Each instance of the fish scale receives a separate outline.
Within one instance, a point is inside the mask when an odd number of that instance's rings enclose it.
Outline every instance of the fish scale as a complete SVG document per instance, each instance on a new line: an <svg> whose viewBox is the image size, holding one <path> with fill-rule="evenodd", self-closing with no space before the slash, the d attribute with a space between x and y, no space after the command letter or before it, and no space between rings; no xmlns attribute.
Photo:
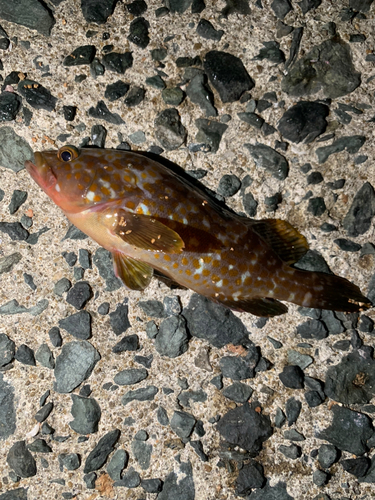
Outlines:
<svg viewBox="0 0 375 500"><path fill-rule="evenodd" d="M348 311L357 311L369 305L369 300L364 297L357 286L342 278L321 273L304 271L291 267L308 249L306 239L286 221L272 219L257 221L241 217L221 207L202 190L177 173L141 154L130 152L84 148L79 150L73 146L65 146L58 151L35 152L35 164L26 161L25 167L39 185L62 210L72 223L112 253L115 272L129 289L142 290L150 283L154 268L175 281L233 309L263 316L272 316L284 313L288 309L281 301L289 301L303 306Z"/></svg>

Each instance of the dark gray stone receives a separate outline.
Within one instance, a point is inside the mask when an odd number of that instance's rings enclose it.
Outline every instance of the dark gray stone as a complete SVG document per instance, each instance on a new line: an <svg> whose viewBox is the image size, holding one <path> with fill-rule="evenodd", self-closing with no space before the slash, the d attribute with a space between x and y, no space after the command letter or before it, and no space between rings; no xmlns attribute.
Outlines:
<svg viewBox="0 0 375 500"><path fill-rule="evenodd" d="M223 103L232 102L239 100L242 94L254 87L254 83L244 66L241 60L237 57L229 53L215 50L207 53L204 62L204 69L212 85L218 92Z"/></svg>
<svg viewBox="0 0 375 500"><path fill-rule="evenodd" d="M189 83L186 88L186 93L190 100L195 104L199 105L201 109L207 117L213 116L217 116L217 111L214 106L214 100L213 95L207 84L205 74L198 73L193 77Z"/></svg>
<svg viewBox="0 0 375 500"><path fill-rule="evenodd" d="M300 101L286 111L279 122L278 129L285 139L295 143L303 142L308 143L313 141L326 130L327 124L326 118L329 113L329 107L318 102Z"/></svg>
<svg viewBox="0 0 375 500"><path fill-rule="evenodd" d="M294 424L297 420L300 414L302 407L302 403L298 400L293 397L292 397L287 400L285 407L285 411L289 427L290 426Z"/></svg>
<svg viewBox="0 0 375 500"><path fill-rule="evenodd" d="M244 403L249 400L254 390L248 385L240 382L236 382L231 385L227 387L226 386L222 392L225 397L237 403Z"/></svg>
<svg viewBox="0 0 375 500"><path fill-rule="evenodd" d="M286 366L283 370L279 375L279 377L284 386L289 388L296 389L302 389L304 386L304 374L299 366Z"/></svg>
<svg viewBox="0 0 375 500"><path fill-rule="evenodd" d="M40 423L45 421L48 417L52 411L54 404L53 406L53 402L49 402L43 406L42 407L34 416L35 420Z"/></svg>
<svg viewBox="0 0 375 500"><path fill-rule="evenodd" d="M54 372L56 380L54 384L54 390L60 393L69 393L77 387L90 376L96 364L100 358L98 351L87 341L75 341L65 344L62 348L61 353L57 358Z"/></svg>
<svg viewBox="0 0 375 500"><path fill-rule="evenodd" d="M221 435L228 443L242 448L248 451L251 455L256 456L262 448L262 443L268 439L272 434L272 429L270 419L267 415L257 411L259 404L255 403L250 404L246 403L229 411L217 422L217 429Z"/></svg>
<svg viewBox="0 0 375 500"><path fill-rule="evenodd" d="M38 349L35 354L35 359L43 366L50 369L54 369L55 365L53 354L50 349L48 345L49 344L43 343Z"/></svg>
<svg viewBox="0 0 375 500"><path fill-rule="evenodd" d="M225 31L221 30L216 30L210 21L208 21L205 19L200 19L196 29L197 34L203 38L210 40L219 41L220 41Z"/></svg>
<svg viewBox="0 0 375 500"><path fill-rule="evenodd" d="M297 97L301 97L306 95L310 95L322 90L324 97L332 99L346 95L355 90L361 83L360 73L356 72L352 62L351 52L348 44L344 43L339 37L335 37L316 46L303 57L296 62L290 69L288 73L281 82L281 89L290 95Z"/></svg>
<svg viewBox="0 0 375 500"><path fill-rule="evenodd" d="M129 391L123 396L121 401L124 406L134 400L139 401L152 401L159 390L156 386L151 385L144 388Z"/></svg>
<svg viewBox="0 0 375 500"><path fill-rule="evenodd" d="M105 24L109 16L113 14L115 7L117 3L117 0L81 0L81 7L82 13L85 19L88 23Z"/></svg>
<svg viewBox="0 0 375 500"><path fill-rule="evenodd" d="M58 458L60 464L63 469L64 466L67 470L71 471L75 470L79 468L81 464L80 456L79 455L75 453L71 453L67 454L65 453L61 453Z"/></svg>
<svg viewBox="0 0 375 500"><path fill-rule="evenodd" d="M354 237L363 234L368 231L371 226L372 221L375 215L375 192L373 187L369 182L363 183L363 185L355 195L351 206L343 221L343 226L349 236Z"/></svg>
<svg viewBox="0 0 375 500"><path fill-rule="evenodd" d="M340 455L339 451L335 446L327 444L324 444L320 446L318 454L318 461L322 468L327 469L328 469L339 459Z"/></svg>
<svg viewBox="0 0 375 500"><path fill-rule="evenodd" d="M29 450L27 449L25 441L18 441L11 447L7 455L7 462L9 466L16 474L22 478L27 478L35 476L37 472L37 468L35 460Z"/></svg>
<svg viewBox="0 0 375 500"><path fill-rule="evenodd" d="M114 447L120 436L120 430L116 429L109 432L102 437L94 448L90 453L86 460L84 467L84 473L86 474L95 471L99 469L103 466L107 459L109 455L114 449Z"/></svg>
<svg viewBox="0 0 375 500"><path fill-rule="evenodd" d="M131 444L132 452L138 464L142 470L147 470L150 465L151 457L153 446L147 442L141 441L137 439L134 439Z"/></svg>
<svg viewBox="0 0 375 500"><path fill-rule="evenodd" d="M189 437L193 431L194 427L196 423L196 420L193 415L183 411L175 411L172 417L170 424L171 429L182 439L185 439Z"/></svg>
<svg viewBox="0 0 375 500"><path fill-rule="evenodd" d="M69 422L69 426L76 432L83 435L94 433L98 431L98 426L101 416L101 410L97 401L93 398L87 398L72 394L71 397L73 403L71 409L71 413L74 419L73 421Z"/></svg>
<svg viewBox="0 0 375 500"><path fill-rule="evenodd" d="M6 273L11 272L14 266L22 259L22 255L20 253L16 252L7 256L1 257L0 260L0 275Z"/></svg>
<svg viewBox="0 0 375 500"><path fill-rule="evenodd" d="M232 343L237 345L243 340L248 338L248 332L241 320L237 317L227 308L215 303L200 295L194 294L191 298L188 307L183 310L183 315L186 320L189 333L193 336L207 340L215 347L220 348L227 344Z"/></svg>
<svg viewBox="0 0 375 500"><path fill-rule="evenodd" d="M179 466L178 472L171 471L165 478L162 491L158 494L158 500L195 500L195 489L192 466L190 462L182 462Z"/></svg>
<svg viewBox="0 0 375 500"><path fill-rule="evenodd" d="M86 311L80 311L63 319L59 320L59 326L73 336L78 339L82 340L86 340L91 337L91 315Z"/></svg>
<svg viewBox="0 0 375 500"><path fill-rule="evenodd" d="M83 308L93 295L92 289L89 283L85 281L79 281L68 291L66 299L67 302L72 305L78 310L84 309Z"/></svg>
<svg viewBox="0 0 375 500"><path fill-rule="evenodd" d="M14 358L15 354L15 345L14 341L10 339L6 334L0 333L0 367L3 367L10 363Z"/></svg>
<svg viewBox="0 0 375 500"><path fill-rule="evenodd" d="M137 351L139 348L139 339L138 335L134 334L123 337L112 349L112 353L120 353L126 351Z"/></svg>
<svg viewBox="0 0 375 500"><path fill-rule="evenodd" d="M254 160L257 167L263 168L278 180L283 180L287 177L289 172L289 168L288 163L285 157L270 147L263 144L258 144L254 145L248 144L243 144L249 151Z"/></svg>
<svg viewBox="0 0 375 500"><path fill-rule="evenodd" d="M354 454L358 456L362 455L368 451L367 440L373 436L374 431L371 420L367 415L360 413L338 405L334 405L331 410L333 413L333 419L331 425L318 434L318 438L326 440L341 450Z"/></svg>
<svg viewBox="0 0 375 500"><path fill-rule="evenodd" d="M207 399L207 393L201 389L196 391L190 390L181 392L177 399L182 406L185 407L189 408L190 406L190 401L197 402L205 402Z"/></svg>
<svg viewBox="0 0 375 500"><path fill-rule="evenodd" d="M301 447L298 446L294 444L292 444L288 446L284 445L280 445L278 449L285 457L291 459L291 460L295 460L300 457L301 457L302 453Z"/></svg>
<svg viewBox="0 0 375 500"><path fill-rule="evenodd" d="M179 148L185 142L187 135L186 128L182 125L178 111L174 108L169 108L159 113L155 119L155 136L165 150L174 150Z"/></svg>
<svg viewBox="0 0 375 500"><path fill-rule="evenodd" d="M121 449L117 449L114 453L110 461L107 466L107 470L108 474L113 481L120 481L121 479L122 472L126 467L129 459L129 455L126 450Z"/></svg>
<svg viewBox="0 0 375 500"><path fill-rule="evenodd" d="M262 488L266 481L263 470L263 466L259 463L254 460L249 461L251 462L245 464L241 469L235 483L236 495L243 497L250 494L252 489L258 488Z"/></svg>
<svg viewBox="0 0 375 500"><path fill-rule="evenodd" d="M9 209L9 213L12 215L17 212L17 211L26 200L28 195L29 194L25 191L18 190L14 190L8 209Z"/></svg>
<svg viewBox="0 0 375 500"><path fill-rule="evenodd" d="M25 344L21 344L18 348L15 354L15 359L20 362L24 364L32 366L36 366L35 356L33 351L30 347Z"/></svg>
<svg viewBox="0 0 375 500"><path fill-rule="evenodd" d="M334 366L329 367L326 373L325 390L326 395L335 401L348 405L369 403L375 394L375 360L371 357L362 356L358 351L354 351L347 356L343 358L341 362Z"/></svg>
<svg viewBox="0 0 375 500"><path fill-rule="evenodd" d="M244 358L235 356L223 356L220 360L220 368L224 377L227 377L233 380L241 380L255 377L254 376L254 370Z"/></svg>
<svg viewBox="0 0 375 500"><path fill-rule="evenodd" d="M11 127L3 126L0 130L0 164L4 167L10 169L16 173L24 168L24 161L29 160L34 161L33 151L25 139L17 135ZM9 7L12 11L13 9L9 3Z"/></svg>
<svg viewBox="0 0 375 500"><path fill-rule="evenodd" d="M114 380L115 384L122 385L131 385L136 384L147 378L148 374L147 370L143 368L138 369L126 369L119 372L115 375Z"/></svg>
<svg viewBox="0 0 375 500"><path fill-rule="evenodd" d="M356 154L366 141L366 137L358 135L352 136L347 136L339 138L330 145L317 148L315 152L318 158L319 163L322 164L326 162L331 155L337 153L341 152L345 150L351 154Z"/></svg>
<svg viewBox="0 0 375 500"><path fill-rule="evenodd" d="M226 124L203 118L200 118L195 121L195 123L198 129L198 132L195 139L197 143L203 143L211 153L216 153L220 145L221 140L223 135L228 127Z"/></svg>
<svg viewBox="0 0 375 500"><path fill-rule="evenodd" d="M52 28L55 22L52 12L47 5L41 3L36 0L21 0L11 4L3 1L0 6L0 18L5 20L37 31L44 36L49 36Z"/></svg>
<svg viewBox="0 0 375 500"><path fill-rule="evenodd" d="M128 305L118 304L115 311L111 312L109 315L112 329L117 336L123 333L131 326L128 317Z"/></svg>
<svg viewBox="0 0 375 500"><path fill-rule="evenodd" d="M14 388L9 382L5 381L2 374L0 372L0 439L2 440L6 439L14 433L16 429L16 414L14 402Z"/></svg>
<svg viewBox="0 0 375 500"><path fill-rule="evenodd" d="M109 123L116 125L120 125L125 123L121 117L116 113L110 112L104 101L100 100L95 107L90 107L88 111L88 115L96 119L100 119L104 120ZM110 55L112 54L107 54Z"/></svg>
<svg viewBox="0 0 375 500"><path fill-rule="evenodd" d="M150 26L148 22L145 18L141 17L137 17L137 18L133 20L130 24L129 31L128 40L143 49L146 48L150 41L149 34L149 26Z"/></svg>
<svg viewBox="0 0 375 500"><path fill-rule="evenodd" d="M170 358L174 358L183 354L188 348L188 339L189 339L186 327L186 319L182 316L171 316L163 320L161 324L160 323L159 331L156 337L155 344L155 348L160 355L169 357Z"/></svg>

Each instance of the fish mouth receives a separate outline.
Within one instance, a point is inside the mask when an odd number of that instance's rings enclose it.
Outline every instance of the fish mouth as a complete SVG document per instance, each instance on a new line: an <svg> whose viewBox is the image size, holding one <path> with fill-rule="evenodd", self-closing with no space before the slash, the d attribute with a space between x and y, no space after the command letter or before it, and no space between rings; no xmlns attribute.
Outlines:
<svg viewBox="0 0 375 500"><path fill-rule="evenodd" d="M44 161L41 153L35 151L34 155L35 161L35 165L31 160L26 160L24 164L25 168L29 174L38 185L44 190L48 189L56 184L56 178L51 169Z"/></svg>

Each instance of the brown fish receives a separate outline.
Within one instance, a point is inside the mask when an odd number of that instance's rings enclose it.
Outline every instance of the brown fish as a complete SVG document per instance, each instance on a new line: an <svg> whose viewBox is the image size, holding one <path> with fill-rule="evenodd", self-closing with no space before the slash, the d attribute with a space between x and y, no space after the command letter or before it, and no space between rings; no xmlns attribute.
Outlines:
<svg viewBox="0 0 375 500"><path fill-rule="evenodd" d="M308 307L353 312L369 306L370 302L355 285L343 278L323 273L305 271L290 267L309 250L306 239L286 221L274 219L260 221L244 218L220 207L201 190L178 174L159 163L137 153L105 149L76 148L72 146L64 146L59 151L35 152L35 165L27 160L25 167L35 181L62 210L72 223L112 253L115 273L129 289L142 290L149 284L155 269L182 285L230 308L262 316L272 316L285 313L287 308L280 300Z"/></svg>

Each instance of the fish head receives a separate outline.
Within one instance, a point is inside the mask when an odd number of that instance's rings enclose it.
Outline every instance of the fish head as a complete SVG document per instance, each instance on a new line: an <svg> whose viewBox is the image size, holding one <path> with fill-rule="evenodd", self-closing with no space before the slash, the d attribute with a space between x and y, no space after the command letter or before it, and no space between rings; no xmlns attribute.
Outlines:
<svg viewBox="0 0 375 500"><path fill-rule="evenodd" d="M95 199L95 196L87 196L97 176L97 166L100 161L100 150L86 148L81 150L73 146L68 145L56 150L51 150L34 153L35 164L30 161L25 161L25 168L33 179L54 202L66 212L71 213L75 213L80 212L95 205L99 200Z"/></svg>

